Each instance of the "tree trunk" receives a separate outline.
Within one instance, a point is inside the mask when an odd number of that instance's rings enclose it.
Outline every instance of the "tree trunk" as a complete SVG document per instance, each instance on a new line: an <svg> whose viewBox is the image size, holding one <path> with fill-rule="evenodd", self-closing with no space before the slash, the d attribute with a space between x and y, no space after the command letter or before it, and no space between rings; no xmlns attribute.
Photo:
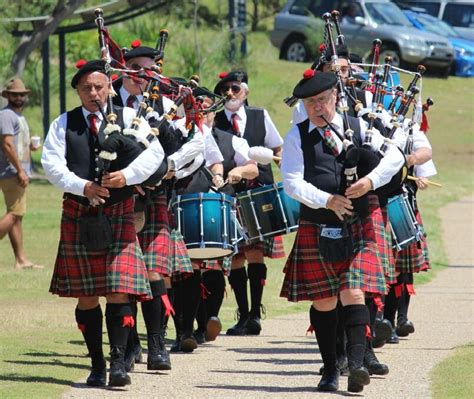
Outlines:
<svg viewBox="0 0 474 399"><path fill-rule="evenodd" d="M17 48L12 58L11 65L11 69L14 76L22 76L27 61L30 55L35 49L40 47L57 28L62 21L68 17L78 8L85 3L85 0L69 0L65 2L65 0L58 0L57 4L51 16L46 19L35 24L32 34L27 35L23 35Z"/></svg>
<svg viewBox="0 0 474 399"><path fill-rule="evenodd" d="M251 30L252 32L256 32L258 27L259 19L259 11L258 7L259 3L259 0L253 0L254 9L253 10L252 19Z"/></svg>

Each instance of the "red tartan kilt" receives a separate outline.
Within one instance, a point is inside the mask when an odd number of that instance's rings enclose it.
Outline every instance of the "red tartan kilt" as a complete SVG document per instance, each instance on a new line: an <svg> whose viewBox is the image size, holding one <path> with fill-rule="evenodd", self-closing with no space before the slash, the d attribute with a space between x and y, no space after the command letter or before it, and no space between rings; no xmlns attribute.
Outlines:
<svg viewBox="0 0 474 399"><path fill-rule="evenodd" d="M382 264L387 284L395 284L397 280L395 268L395 261L394 254L392 246L392 242L393 242L390 224L388 216L387 207L381 208L381 213L382 221L376 224L376 233L377 243L382 261Z"/></svg>
<svg viewBox="0 0 474 399"><path fill-rule="evenodd" d="M325 262L319 251L319 240L320 226L314 223L300 220L299 226L292 251L289 256L284 269L285 276L280 296L285 297L290 301L295 301L307 300L312 301L335 296L341 291L347 289L360 289L368 293L381 294L385 293L385 280L377 245L373 220L370 216L362 220L358 219L351 225L354 245L354 253L352 258L342 262Z"/></svg>
<svg viewBox="0 0 474 399"><path fill-rule="evenodd" d="M140 299L151 298L150 288L145 265L135 231L133 211L134 204L133 197L104 209L104 213L109 217L111 223L113 239L112 243L105 251L89 252L79 241L79 223L80 217L90 212L90 208L67 198L63 203L63 209L59 247L50 289L53 294L68 297L103 296L115 293L122 293L136 296Z"/></svg>
<svg viewBox="0 0 474 399"><path fill-rule="evenodd" d="M146 220L144 228L138 233L138 237L143 254L147 270L151 272L156 272L168 277L171 273L171 268L169 260L171 251L171 246L169 220L167 205L167 200L166 193L153 198L153 204L146 207Z"/></svg>
<svg viewBox="0 0 474 399"><path fill-rule="evenodd" d="M237 257L239 254L241 255L250 250L258 250L263 252L264 257L267 257L273 259L281 258L285 257L283 241L281 236L277 236L252 244L246 244L238 245L238 252Z"/></svg>
<svg viewBox="0 0 474 399"><path fill-rule="evenodd" d="M426 235L420 213L418 209L415 209L415 217L423 233L422 238L420 242L414 242L406 248L400 251L394 251L395 263L396 271L402 273L417 273L421 271L426 271L430 269L430 265Z"/></svg>

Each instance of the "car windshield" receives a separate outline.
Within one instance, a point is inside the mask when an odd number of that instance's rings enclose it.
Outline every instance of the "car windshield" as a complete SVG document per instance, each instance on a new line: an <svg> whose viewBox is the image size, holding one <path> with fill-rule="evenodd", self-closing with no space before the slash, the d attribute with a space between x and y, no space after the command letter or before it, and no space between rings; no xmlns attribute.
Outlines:
<svg viewBox="0 0 474 399"><path fill-rule="evenodd" d="M429 32L433 33L438 34L445 37L460 37L459 33L452 27L448 24L442 21L435 18L431 18L421 14L417 14L416 18L421 25Z"/></svg>
<svg viewBox="0 0 474 399"><path fill-rule="evenodd" d="M395 4L383 2L379 3L375 2L368 2L365 4L368 12L374 21L379 24L383 24L405 26L412 26L408 20L399 8Z"/></svg>

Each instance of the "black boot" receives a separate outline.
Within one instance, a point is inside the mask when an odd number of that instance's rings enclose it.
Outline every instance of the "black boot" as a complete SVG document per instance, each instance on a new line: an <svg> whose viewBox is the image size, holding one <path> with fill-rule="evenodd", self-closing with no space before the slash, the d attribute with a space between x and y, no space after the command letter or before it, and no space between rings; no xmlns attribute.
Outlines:
<svg viewBox="0 0 474 399"><path fill-rule="evenodd" d="M249 318L246 326L248 335L259 335L261 330L261 310L263 291L267 275L267 269L265 264L261 263L248 263L248 275L250 288L251 306Z"/></svg>
<svg viewBox="0 0 474 399"><path fill-rule="evenodd" d="M147 370L171 370L171 365L169 355L165 347L162 322L163 318L164 309L161 296L167 294L167 292L164 280L159 280L150 282L153 299L149 301L142 302L142 311L146 326L147 332L148 353L147 362Z"/></svg>
<svg viewBox="0 0 474 399"><path fill-rule="evenodd" d="M201 289L200 285L201 281L201 274L200 270L194 270L193 275L183 281L182 292L182 313L183 317L182 321L183 333L181 337L180 350L187 353L191 352L197 348L197 342L193 335L193 329L194 321L201 298Z"/></svg>
<svg viewBox="0 0 474 399"><path fill-rule="evenodd" d="M249 309L247 293L247 275L245 267L237 269L232 269L229 278L229 282L235 295L236 300L238 307L238 322L233 326L228 329L226 333L228 335L239 336L247 334L246 326L247 320L249 316Z"/></svg>
<svg viewBox="0 0 474 399"><path fill-rule="evenodd" d="M337 391L339 386L339 370L336 361L336 337L337 311L336 309L325 312L318 311L311 305L310 312L310 322L314 329L319 348L324 364L324 371L321 379L317 386L318 391L330 392Z"/></svg>
<svg viewBox="0 0 474 399"><path fill-rule="evenodd" d="M142 349L137 329L137 323L135 323L133 328L130 331L129 337L127 341L127 346L125 352L125 365L127 372L134 370L134 365L143 362ZM137 303L134 301L130 303L132 311L135 322L137 319Z"/></svg>
<svg viewBox="0 0 474 399"><path fill-rule="evenodd" d="M107 303L106 308L106 321L111 351L110 350L111 361L109 377L109 386L114 386L121 387L132 383L127 373L125 367L124 355L130 329L134 326L134 321L131 307L129 303L123 303L119 304L113 303Z"/></svg>
<svg viewBox="0 0 474 399"><path fill-rule="evenodd" d="M206 307L207 309L206 303L208 300L209 291L208 291L203 282L201 284L201 299L197 311L196 315L197 329L193 333L194 336L198 344L202 344L206 341L205 337L206 327L208 316L207 317ZM203 277L206 273L201 276Z"/></svg>
<svg viewBox="0 0 474 399"><path fill-rule="evenodd" d="M399 337L405 337L412 333L414 333L415 329L413 323L408 320L408 312L410 301L410 296L414 293L413 286L413 273L403 273L404 285L404 289L400 298L399 297L397 320L396 332Z"/></svg>
<svg viewBox="0 0 474 399"><path fill-rule="evenodd" d="M372 347L370 339L367 339L366 345L366 349L364 357L364 365L368 370L370 375L374 374L375 375L385 375L389 373L389 369L387 365L380 363L375 354Z"/></svg>
<svg viewBox="0 0 474 399"><path fill-rule="evenodd" d="M348 392L361 392L364 386L370 384L370 378L368 370L364 367L363 362L366 349L366 341L367 327L370 323L369 312L366 305L348 305L344 307L344 313L346 332L348 342L347 346L349 370L348 387Z"/></svg>
<svg viewBox="0 0 474 399"><path fill-rule="evenodd" d="M202 274L203 283L208 291L207 297L205 301L207 320L205 332L205 341L214 341L220 333L222 329L222 325L218 317L223 300L225 291L225 280L223 272L220 270L209 270Z"/></svg>
<svg viewBox="0 0 474 399"><path fill-rule="evenodd" d="M91 371L86 381L87 385L96 387L105 386L106 382L106 364L103 353L102 344L102 329L103 317L100 305L95 308L86 310L81 310L76 308L75 313L77 324L82 333L91 358Z"/></svg>

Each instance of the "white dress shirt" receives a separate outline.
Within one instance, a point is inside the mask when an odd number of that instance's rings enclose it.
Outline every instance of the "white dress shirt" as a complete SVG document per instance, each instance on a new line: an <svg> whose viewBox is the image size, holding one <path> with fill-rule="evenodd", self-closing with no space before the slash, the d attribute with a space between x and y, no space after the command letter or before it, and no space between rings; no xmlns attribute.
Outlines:
<svg viewBox="0 0 474 399"><path fill-rule="evenodd" d="M128 98L131 94L127 91L123 85L120 88L118 95L120 95L122 102L125 107L127 104L127 100ZM173 101L166 97L162 96L163 109L164 113L168 113L174 103ZM135 95L136 99L133 104L135 109L137 109L140 102L143 101L143 95L141 94L137 94L139 95Z"/></svg>
<svg viewBox="0 0 474 399"><path fill-rule="evenodd" d="M48 133L44 143L41 161L47 177L50 182L62 190L73 194L83 196L84 194L84 187L88 180L81 178L68 169L66 158L66 139L67 113L63 113L51 123ZM164 152L158 140L154 140L147 150L143 151L129 166L122 170L126 180L126 185L133 185L141 183L149 177L157 170L164 158ZM134 117L135 113L133 109L125 107L123 111L124 126L130 127ZM140 135L145 136L150 132L150 125L144 120L140 123L138 131ZM81 110L88 125L87 116L91 113L84 108ZM98 117L98 129L103 119L102 113L95 113Z"/></svg>
<svg viewBox="0 0 474 399"><path fill-rule="evenodd" d="M220 150L215 140L211 130L207 125L203 125L203 133L204 137L205 149L204 155L206 162L206 167L209 167L217 163L223 163L224 159Z"/></svg>
<svg viewBox="0 0 474 399"><path fill-rule="evenodd" d="M264 108L264 120L266 133L264 142L264 146L268 148L273 149L279 147L283 144L283 140L280 135L275 125L267 112ZM238 116L237 121L241 134L244 135L247 119L247 115L245 111L245 106L243 105L235 112ZM228 120L231 122L231 118L234 113L225 108L224 107L225 114ZM245 136L241 136L245 138Z"/></svg>
<svg viewBox="0 0 474 399"><path fill-rule="evenodd" d="M292 197L304 204L315 209L326 207L327 201L332 194L321 190L304 180L304 161L299 130L297 126L293 126L287 134L284 141L281 168L284 186L285 191ZM391 145L377 167L366 176L371 180L374 190L388 183L392 177L402 166L404 162L404 158L401 153L395 146ZM382 136L378 131L374 130L374 134L372 138L372 147L375 151L379 149L384 141ZM341 115L336 114L331 122L332 126L343 136L343 121ZM342 151L343 147L342 140L331 130L331 134L335 141L339 150ZM363 120L359 119L361 130L361 139L365 140L365 133L367 125ZM312 132L315 127L310 121L309 134L324 134L322 129Z"/></svg>

